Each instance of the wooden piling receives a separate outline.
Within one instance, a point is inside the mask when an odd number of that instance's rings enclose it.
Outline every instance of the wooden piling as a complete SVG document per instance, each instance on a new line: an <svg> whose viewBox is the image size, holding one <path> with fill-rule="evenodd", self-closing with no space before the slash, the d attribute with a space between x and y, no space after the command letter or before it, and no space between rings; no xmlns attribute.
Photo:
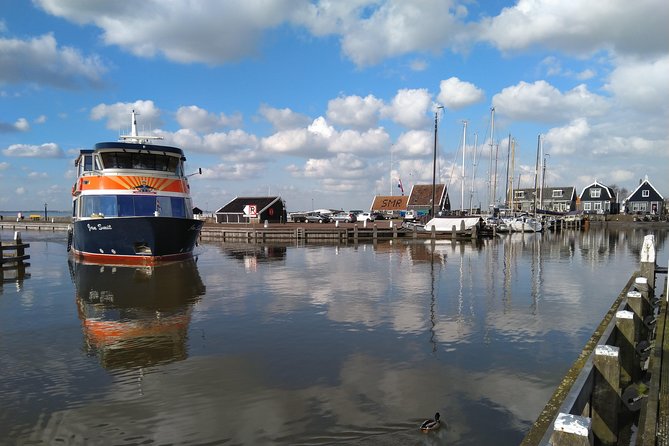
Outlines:
<svg viewBox="0 0 669 446"><path fill-rule="evenodd" d="M654 235L650 234L645 236L641 251L640 272L641 276L647 278L649 287L654 288L656 260L655 246Z"/></svg>
<svg viewBox="0 0 669 446"><path fill-rule="evenodd" d="M619 353L621 366L620 373L620 387L625 388L630 384L638 379L639 375L639 366L638 361L635 361L636 330L636 322L633 311L624 310L616 312L616 320L617 336L616 343L620 350Z"/></svg>
<svg viewBox="0 0 669 446"><path fill-rule="evenodd" d="M554 430L551 439L552 446L593 446L594 439L592 433L591 418L564 413L559 413L554 422Z"/></svg>
<svg viewBox="0 0 669 446"><path fill-rule="evenodd" d="M595 437L599 439L599 444L610 446L616 445L618 440L618 414L620 406L620 373L619 348L607 345L600 345L595 348L594 365L595 371L592 398L592 430Z"/></svg>

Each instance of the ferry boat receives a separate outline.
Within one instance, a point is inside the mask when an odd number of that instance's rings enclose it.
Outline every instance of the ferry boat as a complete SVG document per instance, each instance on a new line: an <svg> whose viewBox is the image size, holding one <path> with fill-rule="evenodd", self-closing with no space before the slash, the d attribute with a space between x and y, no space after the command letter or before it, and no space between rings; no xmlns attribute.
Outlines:
<svg viewBox="0 0 669 446"><path fill-rule="evenodd" d="M185 156L182 149L153 143L159 136L140 136L137 131L136 114L133 109L130 135L123 135L118 142L100 142L92 149L82 149L75 162L77 178L72 190L72 207L73 225L68 234L68 249L77 257L94 262L151 265L163 261L191 258L204 221L194 219L188 177L184 171Z"/></svg>

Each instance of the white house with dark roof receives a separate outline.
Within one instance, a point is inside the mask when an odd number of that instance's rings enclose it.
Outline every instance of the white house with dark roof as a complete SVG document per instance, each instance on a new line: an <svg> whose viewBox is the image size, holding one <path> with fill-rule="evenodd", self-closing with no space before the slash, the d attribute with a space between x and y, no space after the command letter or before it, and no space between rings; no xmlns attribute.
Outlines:
<svg viewBox="0 0 669 446"><path fill-rule="evenodd" d="M664 198L649 181L647 175L643 181L640 181L639 186L623 201L626 214L655 215L662 215L664 211L664 205L663 207Z"/></svg>

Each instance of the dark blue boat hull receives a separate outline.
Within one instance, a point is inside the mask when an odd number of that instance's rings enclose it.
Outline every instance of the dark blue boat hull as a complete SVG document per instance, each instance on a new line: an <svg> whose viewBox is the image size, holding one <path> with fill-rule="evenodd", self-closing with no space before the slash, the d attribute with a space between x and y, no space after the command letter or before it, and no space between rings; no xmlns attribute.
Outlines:
<svg viewBox="0 0 669 446"><path fill-rule="evenodd" d="M106 218L82 220L74 222L72 241L72 252L77 256L93 261L149 264L164 260L176 260L191 257L204 221L182 218L145 216L147 217L130 217Z"/></svg>

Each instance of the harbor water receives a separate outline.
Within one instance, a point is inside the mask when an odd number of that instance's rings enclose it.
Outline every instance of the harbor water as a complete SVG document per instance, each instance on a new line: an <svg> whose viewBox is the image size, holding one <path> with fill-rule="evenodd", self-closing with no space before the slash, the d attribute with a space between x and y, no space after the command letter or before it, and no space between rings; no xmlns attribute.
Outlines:
<svg viewBox="0 0 669 446"><path fill-rule="evenodd" d="M667 229L648 230L641 227L622 229L603 228L555 233L506 235L478 243L400 239L373 244L273 245L204 241L197 247L195 259L151 268L93 265L75 262L67 256L65 233L24 231L22 239L30 244L29 278L5 281L0 288L0 444L56 445L219 444L270 445L379 444L518 445L535 419L638 264L644 235L654 233L660 266L667 264ZM443 425L437 432L421 433L419 424L439 411ZM0 232L3 241L11 240L13 232Z"/></svg>

